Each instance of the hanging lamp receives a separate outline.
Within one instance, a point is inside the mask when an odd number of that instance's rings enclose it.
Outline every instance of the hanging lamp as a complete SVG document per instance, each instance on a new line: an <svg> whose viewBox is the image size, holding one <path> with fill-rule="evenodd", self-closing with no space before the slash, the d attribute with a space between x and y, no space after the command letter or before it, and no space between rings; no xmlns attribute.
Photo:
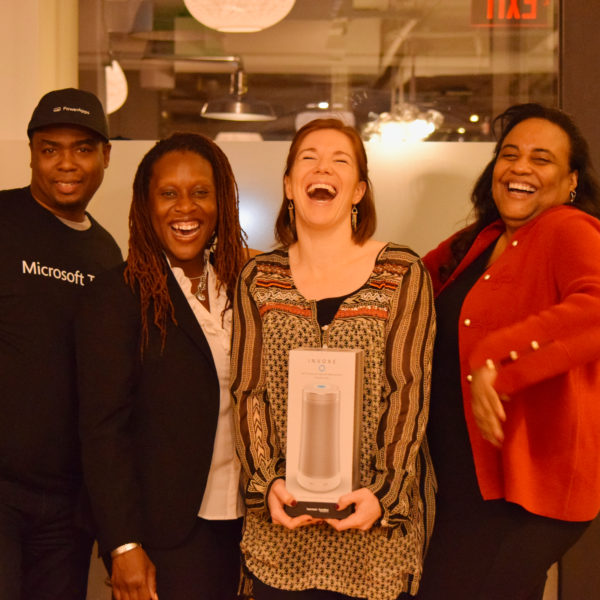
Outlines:
<svg viewBox="0 0 600 600"><path fill-rule="evenodd" d="M255 32L270 27L285 18L294 5L295 0L184 0L185 6L194 18L207 27L224 32Z"/></svg>

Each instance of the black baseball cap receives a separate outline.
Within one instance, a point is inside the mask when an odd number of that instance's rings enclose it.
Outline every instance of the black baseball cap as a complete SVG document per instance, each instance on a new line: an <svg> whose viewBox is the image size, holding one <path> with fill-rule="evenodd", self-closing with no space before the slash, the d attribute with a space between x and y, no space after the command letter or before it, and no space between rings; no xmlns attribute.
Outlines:
<svg viewBox="0 0 600 600"><path fill-rule="evenodd" d="M43 127L55 125L75 125L84 127L98 134L105 142L109 142L108 124L102 105L99 100L93 93L73 88L67 88L49 92L42 97L34 110L26 132L30 140L34 131Z"/></svg>

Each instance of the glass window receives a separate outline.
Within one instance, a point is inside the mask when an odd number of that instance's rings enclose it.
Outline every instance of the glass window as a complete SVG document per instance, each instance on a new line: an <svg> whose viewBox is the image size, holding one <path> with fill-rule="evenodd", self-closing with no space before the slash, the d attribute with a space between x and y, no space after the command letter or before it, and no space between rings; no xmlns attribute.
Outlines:
<svg viewBox="0 0 600 600"><path fill-rule="evenodd" d="M223 140L249 139L290 140L297 126L314 116L335 112L364 132L365 139L379 139L387 132L434 141L490 141L490 118L513 103L534 101L557 107L558 34L557 23L558 0L294 0L288 14L275 24L251 33L218 31L194 19L183 0L80 0L80 85L118 102L125 80L128 94L122 105L109 116L112 135L126 139L157 139L178 130L196 131ZM228 4L226 0L187 0L189 6L207 4L209 10ZM264 0L267 15L285 0ZM247 0L251 6L258 6L262 0Z"/></svg>

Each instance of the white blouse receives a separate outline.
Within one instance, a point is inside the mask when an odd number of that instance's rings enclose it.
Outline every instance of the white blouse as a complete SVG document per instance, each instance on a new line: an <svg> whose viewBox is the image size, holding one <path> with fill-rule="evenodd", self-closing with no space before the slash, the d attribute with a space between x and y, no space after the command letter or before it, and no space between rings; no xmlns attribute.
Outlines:
<svg viewBox="0 0 600 600"><path fill-rule="evenodd" d="M207 287L210 311L191 293L191 282L180 267L170 267L197 319L209 344L218 376L220 391L220 406L212 458L207 483L198 516L210 520L223 520L239 518L244 514L243 503L239 492L240 464L234 449L232 405L230 391L230 351L232 312L229 308L223 317L221 316L227 300L225 289L217 290L217 279L213 267L207 261L208 275Z"/></svg>

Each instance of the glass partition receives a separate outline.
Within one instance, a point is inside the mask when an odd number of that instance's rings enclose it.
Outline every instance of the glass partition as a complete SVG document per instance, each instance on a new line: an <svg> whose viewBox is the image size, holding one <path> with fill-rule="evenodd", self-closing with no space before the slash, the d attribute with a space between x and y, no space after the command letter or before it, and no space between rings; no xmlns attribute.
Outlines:
<svg viewBox="0 0 600 600"><path fill-rule="evenodd" d="M371 140L490 141L490 118L513 103L531 101L557 106L558 0L294 0L245 0L249 7L265 6L265 16L272 16L274 7L286 14L276 23L254 32L219 31L213 27L235 27L235 10L242 11L242 25L256 26L239 0L80 0L80 85L122 105L109 115L112 135L126 139L157 139L177 130L197 131L221 140L289 140L298 126L310 118L334 112L354 124ZM214 22L210 13L231 3L233 12Z"/></svg>

